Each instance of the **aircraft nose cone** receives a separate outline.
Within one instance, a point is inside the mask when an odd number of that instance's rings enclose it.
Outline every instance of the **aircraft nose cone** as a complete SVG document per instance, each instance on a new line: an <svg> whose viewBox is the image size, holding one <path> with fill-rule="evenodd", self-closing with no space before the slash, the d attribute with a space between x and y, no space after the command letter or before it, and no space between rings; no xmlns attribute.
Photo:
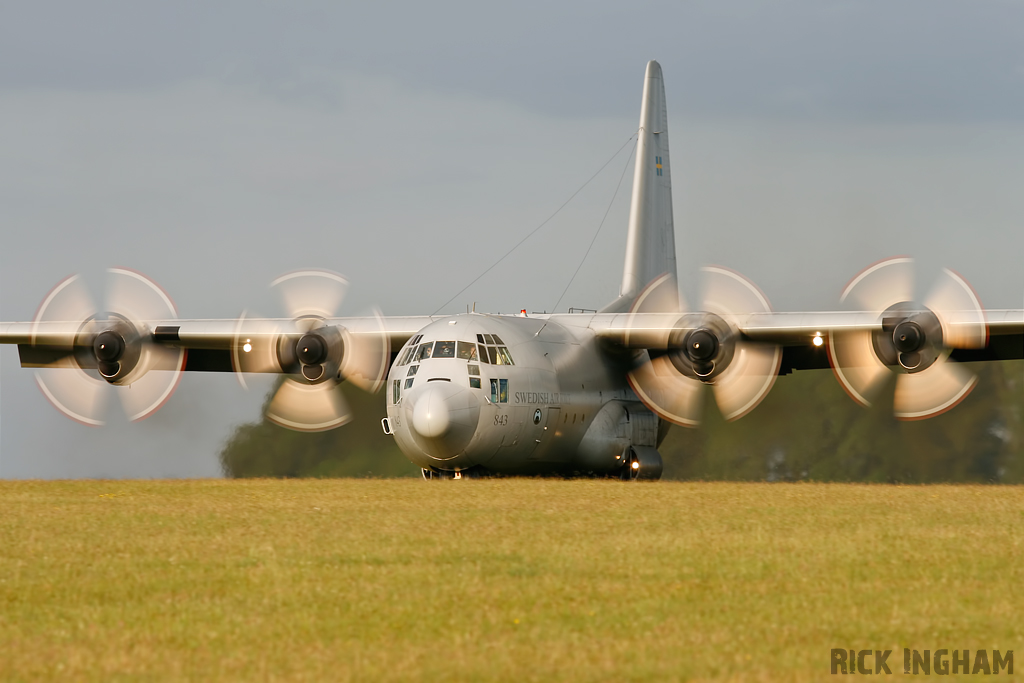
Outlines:
<svg viewBox="0 0 1024 683"><path fill-rule="evenodd" d="M415 388L408 394L404 409L410 436L418 448L429 457L450 464L457 464L464 467L474 464L467 461L463 453L474 437L480 420L480 401L478 395L467 386L451 381L429 381L425 384Z"/></svg>
<svg viewBox="0 0 1024 683"><path fill-rule="evenodd" d="M433 386L428 386L416 402L412 418L413 427L417 433L426 438L438 438L444 436L449 430L451 426L451 416L444 392Z"/></svg>

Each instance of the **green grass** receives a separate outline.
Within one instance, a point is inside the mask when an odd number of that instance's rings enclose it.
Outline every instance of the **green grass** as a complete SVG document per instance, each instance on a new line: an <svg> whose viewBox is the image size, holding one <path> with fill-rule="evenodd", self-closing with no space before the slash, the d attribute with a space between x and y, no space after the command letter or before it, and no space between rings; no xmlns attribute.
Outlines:
<svg viewBox="0 0 1024 683"><path fill-rule="evenodd" d="M636 483L577 481L248 480L244 481L0 482L0 680L506 680L510 681L825 680L831 647L893 649L889 667L902 679L902 648L1014 649L1024 658L1024 488L955 486L912 487L804 484Z"/></svg>

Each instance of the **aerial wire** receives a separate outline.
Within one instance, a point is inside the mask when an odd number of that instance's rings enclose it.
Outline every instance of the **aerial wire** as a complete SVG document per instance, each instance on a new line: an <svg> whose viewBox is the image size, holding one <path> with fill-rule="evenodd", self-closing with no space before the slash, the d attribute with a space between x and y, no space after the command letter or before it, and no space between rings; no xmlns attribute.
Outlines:
<svg viewBox="0 0 1024 683"><path fill-rule="evenodd" d="M557 312L558 306L564 297L572 283L575 279L587 258L599 235L614 203L631 160L636 148L636 142L635 140L633 148L627 158L626 163L621 174L610 202L590 243L583 257L552 310L552 313Z"/></svg>
<svg viewBox="0 0 1024 683"><path fill-rule="evenodd" d="M554 218L588 185L605 169L638 134L639 128L626 140L604 164L589 178L560 206L547 218L517 243L496 261L460 290L431 314L433 317L503 261L524 243Z"/></svg>

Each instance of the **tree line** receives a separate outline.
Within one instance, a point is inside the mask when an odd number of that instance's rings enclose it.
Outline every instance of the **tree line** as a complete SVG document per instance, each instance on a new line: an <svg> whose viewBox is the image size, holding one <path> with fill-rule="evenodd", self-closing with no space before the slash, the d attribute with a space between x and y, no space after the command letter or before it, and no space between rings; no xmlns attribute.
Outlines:
<svg viewBox="0 0 1024 683"><path fill-rule="evenodd" d="M854 403L843 391L829 370L801 371L779 378L770 394L751 414L735 422L725 422L711 399L706 402L703 425L695 429L673 427L660 449L665 463L664 478L687 480L892 482L913 483L953 482L1024 483L1024 414L1024 360L965 365L980 376L974 391L955 409L928 420L904 422L894 419L891 408L894 383L867 410ZM393 438L382 433L380 418L386 415L384 392L372 396L347 385L344 392L355 416L350 424L327 432L308 434L283 429L265 420L238 426L219 456L226 477L298 477L419 476L419 471L398 449Z"/></svg>

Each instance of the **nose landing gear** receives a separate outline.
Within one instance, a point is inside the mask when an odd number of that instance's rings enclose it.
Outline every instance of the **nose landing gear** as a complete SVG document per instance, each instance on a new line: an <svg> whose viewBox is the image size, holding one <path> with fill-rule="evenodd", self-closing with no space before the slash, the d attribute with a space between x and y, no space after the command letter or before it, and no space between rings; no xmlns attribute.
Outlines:
<svg viewBox="0 0 1024 683"><path fill-rule="evenodd" d="M466 469L452 470L447 470L428 468L421 468L421 474L424 480L455 480L480 478L486 476L486 472L478 467L474 466Z"/></svg>

